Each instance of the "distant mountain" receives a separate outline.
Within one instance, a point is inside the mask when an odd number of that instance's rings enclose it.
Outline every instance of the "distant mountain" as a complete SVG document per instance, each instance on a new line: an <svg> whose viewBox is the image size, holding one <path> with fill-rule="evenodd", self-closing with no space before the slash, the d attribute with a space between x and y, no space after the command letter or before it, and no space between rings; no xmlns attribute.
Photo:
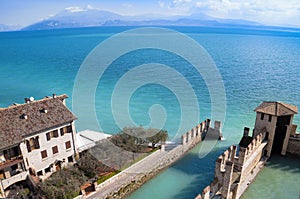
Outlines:
<svg viewBox="0 0 300 199"><path fill-rule="evenodd" d="M10 25L0 24L0 32L9 31L19 30L21 27L18 25Z"/></svg>
<svg viewBox="0 0 300 199"><path fill-rule="evenodd" d="M98 26L102 26L106 21L113 20L121 19L123 17L122 16L112 12L96 10L92 9L87 9L89 10L77 11L69 10L65 10L62 12L54 16L26 27L22 29L25 30L33 30L54 29L64 28L81 27Z"/></svg>
<svg viewBox="0 0 300 199"><path fill-rule="evenodd" d="M131 16L125 16L121 15L111 12L94 9L91 8L83 9L79 7L70 7L61 12L56 15L26 27L22 30L38 30L53 29L68 28L81 27L104 26L222 26L226 25L227 26L231 24L234 25L260 25L254 22L242 20L224 19L220 19L212 17L199 13L188 16L160 16L148 14L149 15Z"/></svg>

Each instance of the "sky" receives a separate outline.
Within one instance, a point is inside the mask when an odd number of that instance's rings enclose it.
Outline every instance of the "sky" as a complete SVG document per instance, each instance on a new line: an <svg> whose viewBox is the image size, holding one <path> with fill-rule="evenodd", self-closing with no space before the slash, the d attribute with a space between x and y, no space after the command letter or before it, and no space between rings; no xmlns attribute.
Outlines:
<svg viewBox="0 0 300 199"><path fill-rule="evenodd" d="M54 15L69 7L88 8L86 7L115 12L124 15L142 15L146 14L163 15L189 15L197 13L205 14L213 17L231 19L240 19L252 21L267 25L287 26L294 27L300 27L300 0L0 0L0 24L26 26Z"/></svg>

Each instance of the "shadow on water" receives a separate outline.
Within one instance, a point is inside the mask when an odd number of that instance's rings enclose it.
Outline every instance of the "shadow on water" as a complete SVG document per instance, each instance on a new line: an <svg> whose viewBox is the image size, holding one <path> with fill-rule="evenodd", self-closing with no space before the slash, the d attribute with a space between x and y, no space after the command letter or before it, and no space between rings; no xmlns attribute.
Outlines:
<svg viewBox="0 0 300 199"><path fill-rule="evenodd" d="M199 145L180 160L173 164L170 168L183 172L191 176L194 176L194 180L180 190L177 194L171 197L178 199L192 198L196 196L201 193L204 188L212 182L214 175L215 161L219 155L223 153L223 151L227 149L229 143L223 142L219 142L215 147L205 158L199 159L197 151L199 150ZM286 189L279 184L284 183L280 181L281 177L281 172L288 173L298 179L296 176L300 176L300 161L299 157L292 156L288 156L284 157L279 155L273 155L269 160L266 165L265 170L272 170L271 174L267 172L263 173L260 177L264 180L258 179L258 185L256 184L254 190L256 190L260 183L265 183L267 181L263 179L271 175L278 175L277 178L279 183L276 189L281 192ZM273 190L274 186L270 183L269 188L267 184L263 187L268 189ZM293 196L297 190L296 190L288 192L286 196ZM247 196L243 199L250 199L253 197L247 197ZM291 188L297 188L297 183L296 183L294 187ZM299 191L300 191L299 185L298 187ZM267 197L267 194L264 196ZM273 183L276 184L276 182Z"/></svg>
<svg viewBox="0 0 300 199"><path fill-rule="evenodd" d="M282 156L275 154L273 154L266 164L262 171L260 172L241 198L244 199L256 199L258 195L261 198L270 198L274 199L291 198L298 198L300 193L300 186L299 188L300 180L300 158L291 156Z"/></svg>
<svg viewBox="0 0 300 199"><path fill-rule="evenodd" d="M172 198L179 199L192 198L199 194L203 189L213 181L215 165L215 161L217 158L231 143L227 141L223 141L217 143L209 154L203 158L199 158L198 154L202 145L201 143L199 144L185 155L185 156L157 175L157 176L146 183L136 191L129 196L128 199L134 199L138 198L148 199L152 198L161 199L168 199Z"/></svg>
<svg viewBox="0 0 300 199"><path fill-rule="evenodd" d="M230 143L224 142L219 142L208 155L203 158L199 158L198 154L201 144L198 145L188 153L181 159L173 164L170 168L181 172L186 174L190 176L193 180L190 182L177 193L172 198L180 199L191 198L191 196L196 196L201 193L203 189L213 181L215 165L215 162L218 156L224 152L228 147Z"/></svg>
<svg viewBox="0 0 300 199"><path fill-rule="evenodd" d="M292 172L295 173L299 173L300 175L300 159L299 157L291 156L292 155L284 156L279 155L275 154L277 155L272 155L272 156L268 161L266 165L266 166L270 168L277 169L284 171Z"/></svg>

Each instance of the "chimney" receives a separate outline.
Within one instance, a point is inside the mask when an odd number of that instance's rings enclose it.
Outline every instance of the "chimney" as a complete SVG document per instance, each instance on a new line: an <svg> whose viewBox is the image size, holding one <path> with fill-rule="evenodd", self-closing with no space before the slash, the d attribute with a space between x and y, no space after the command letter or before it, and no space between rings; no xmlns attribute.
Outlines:
<svg viewBox="0 0 300 199"><path fill-rule="evenodd" d="M52 94L53 99L57 98L57 95L56 94Z"/></svg>
<svg viewBox="0 0 300 199"><path fill-rule="evenodd" d="M28 98L23 99L26 101L24 102L28 104L29 102L30 104L30 99Z"/></svg>
<svg viewBox="0 0 300 199"><path fill-rule="evenodd" d="M23 119L27 119L29 117L25 114L22 114L21 117Z"/></svg>
<svg viewBox="0 0 300 199"><path fill-rule="evenodd" d="M48 110L44 108L41 110L41 112L46 113L48 112Z"/></svg>

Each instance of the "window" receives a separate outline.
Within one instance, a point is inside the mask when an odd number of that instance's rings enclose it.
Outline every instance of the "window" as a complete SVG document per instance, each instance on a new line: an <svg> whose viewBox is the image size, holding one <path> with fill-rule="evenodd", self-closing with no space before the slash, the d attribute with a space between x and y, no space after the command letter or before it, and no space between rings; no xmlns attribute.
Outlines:
<svg viewBox="0 0 300 199"><path fill-rule="evenodd" d="M272 120L272 115L269 115L268 121L271 122Z"/></svg>
<svg viewBox="0 0 300 199"><path fill-rule="evenodd" d="M58 130L56 130L46 133L46 136L48 142L51 138L56 138L60 135L58 135Z"/></svg>
<svg viewBox="0 0 300 199"><path fill-rule="evenodd" d="M43 172L42 171L38 171L37 174L38 176L42 176L43 174Z"/></svg>
<svg viewBox="0 0 300 199"><path fill-rule="evenodd" d="M72 142L68 141L66 142L65 143L66 149L72 148L71 147L71 143Z"/></svg>
<svg viewBox="0 0 300 199"><path fill-rule="evenodd" d="M59 153L58 152L58 148L59 147L56 146L52 147L52 150L53 154Z"/></svg>
<svg viewBox="0 0 300 199"><path fill-rule="evenodd" d="M51 167L49 167L44 170L46 174L47 173L51 172Z"/></svg>
<svg viewBox="0 0 300 199"><path fill-rule="evenodd" d="M47 156L47 151L45 150L41 152L42 159L46 158Z"/></svg>
<svg viewBox="0 0 300 199"><path fill-rule="evenodd" d="M36 137L35 137L34 141L34 145L35 149L39 149L40 148L39 141L39 136L38 136Z"/></svg>
<svg viewBox="0 0 300 199"><path fill-rule="evenodd" d="M29 140L31 150L34 150L35 148L35 142L34 138L30 138L30 142Z"/></svg>
<svg viewBox="0 0 300 199"><path fill-rule="evenodd" d="M60 135L63 136L66 132L65 133L64 129L66 127L60 129Z"/></svg>
<svg viewBox="0 0 300 199"><path fill-rule="evenodd" d="M264 113L261 113L261 120L264 120Z"/></svg>
<svg viewBox="0 0 300 199"><path fill-rule="evenodd" d="M33 137L28 140L26 140L26 145L28 153L36 149L39 149L40 147L39 142L39 138L38 136L34 138Z"/></svg>
<svg viewBox="0 0 300 199"><path fill-rule="evenodd" d="M50 132L46 133L47 142L48 141L52 138L51 137Z"/></svg>
<svg viewBox="0 0 300 199"><path fill-rule="evenodd" d="M68 125L70 126L67 126L67 131L68 133L72 133L72 125Z"/></svg>
<svg viewBox="0 0 300 199"><path fill-rule="evenodd" d="M73 156L69 156L68 158L68 162L73 162Z"/></svg>
<svg viewBox="0 0 300 199"><path fill-rule="evenodd" d="M60 135L62 136L67 133L72 133L72 125L68 125L70 126L66 126L60 129Z"/></svg>
<svg viewBox="0 0 300 199"><path fill-rule="evenodd" d="M55 137L55 138L59 136L58 134L58 130L51 131L53 132L53 137Z"/></svg>
<svg viewBox="0 0 300 199"><path fill-rule="evenodd" d="M32 151L31 150L30 144L28 140L26 140L26 145L28 153Z"/></svg>

